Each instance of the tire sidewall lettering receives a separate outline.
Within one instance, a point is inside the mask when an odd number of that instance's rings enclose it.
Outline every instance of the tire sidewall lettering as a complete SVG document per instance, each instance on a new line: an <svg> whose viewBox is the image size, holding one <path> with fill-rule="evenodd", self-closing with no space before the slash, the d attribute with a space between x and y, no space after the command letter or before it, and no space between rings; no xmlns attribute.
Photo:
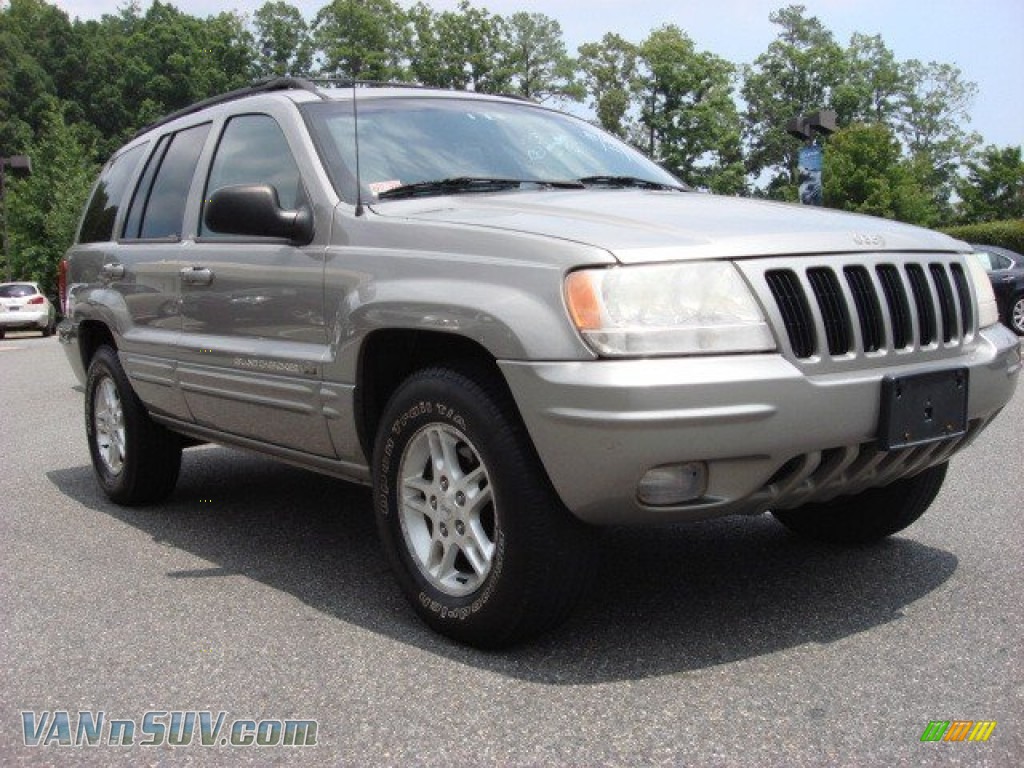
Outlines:
<svg viewBox="0 0 1024 768"><path fill-rule="evenodd" d="M497 530L491 572L480 590L462 598L455 598L441 593L426 583L406 549L396 513L400 483L396 475L402 454L413 435L431 424L450 425L475 441L474 436L470 435L472 420L468 421L459 409L439 399L432 400L420 399L393 419L381 436L383 440L379 451L376 501L377 511L392 533L395 545L410 577L414 580L419 592L416 600L422 609L445 621L464 621L478 613L492 600L504 569L506 545L504 533Z"/></svg>

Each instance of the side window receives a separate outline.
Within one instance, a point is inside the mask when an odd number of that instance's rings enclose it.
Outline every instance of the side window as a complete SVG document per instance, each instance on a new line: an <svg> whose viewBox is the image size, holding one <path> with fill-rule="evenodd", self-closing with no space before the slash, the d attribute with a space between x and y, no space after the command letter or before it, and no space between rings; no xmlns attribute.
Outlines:
<svg viewBox="0 0 1024 768"><path fill-rule="evenodd" d="M154 151L150 156L133 196L129 207L122 236L129 239L139 238L141 234L142 215L147 203L155 174L161 163L171 139L171 135L164 135L158 142Z"/></svg>
<svg viewBox="0 0 1024 768"><path fill-rule="evenodd" d="M180 237L183 227L184 212L188 194L202 148L210 129L211 124L207 123L183 130L163 139L154 152L133 197L127 220L124 234L125 238L159 238Z"/></svg>
<svg viewBox="0 0 1024 768"><path fill-rule="evenodd" d="M79 232L78 242L104 242L112 239L114 222L128 183L143 155L148 143L143 143L111 159L101 174L85 212Z"/></svg>
<svg viewBox="0 0 1024 768"><path fill-rule="evenodd" d="M291 211L306 201L297 165L281 129L275 120L268 115L249 114L234 117L227 122L215 153L203 200L208 200L214 192L222 187L243 184L269 184L275 188L282 208ZM203 236L217 236L215 232L207 228L201 217L200 232Z"/></svg>

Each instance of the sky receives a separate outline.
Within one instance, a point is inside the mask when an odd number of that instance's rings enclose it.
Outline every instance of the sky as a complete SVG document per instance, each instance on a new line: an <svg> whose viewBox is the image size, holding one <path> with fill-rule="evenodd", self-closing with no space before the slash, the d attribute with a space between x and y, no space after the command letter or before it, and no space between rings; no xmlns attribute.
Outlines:
<svg viewBox="0 0 1024 768"><path fill-rule="evenodd" d="M960 68L965 79L980 86L969 127L982 135L984 144L1024 146L1024 0L801 0L810 15L818 17L840 44L846 45L853 33L878 34L899 60L915 59L951 64ZM736 64L750 64L775 38L779 29L768 20L770 12L800 0L473 0L472 5L505 16L521 11L543 13L559 21L570 53L583 43L598 40L610 31L634 42L641 42L651 30L668 23L677 25L692 38L698 49L717 54ZM171 3L184 12L200 17L231 10L251 15L265 0L179 0ZM90 19L117 12L129 0L49 0L73 18ZM290 0L309 21L328 0ZM437 11L456 9L459 0L426 0ZM143 10L151 4L150 0L140 0ZM399 0L399 5L411 6L410 0Z"/></svg>

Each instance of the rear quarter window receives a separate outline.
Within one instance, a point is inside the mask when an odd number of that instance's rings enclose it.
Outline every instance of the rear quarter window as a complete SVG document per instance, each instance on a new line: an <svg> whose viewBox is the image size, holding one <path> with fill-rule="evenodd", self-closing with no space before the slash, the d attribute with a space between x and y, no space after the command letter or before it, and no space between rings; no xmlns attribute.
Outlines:
<svg viewBox="0 0 1024 768"><path fill-rule="evenodd" d="M80 228L78 242L83 243L108 241L112 239L115 220L127 186L136 168L143 157L148 143L143 143L113 157L101 173L85 211Z"/></svg>

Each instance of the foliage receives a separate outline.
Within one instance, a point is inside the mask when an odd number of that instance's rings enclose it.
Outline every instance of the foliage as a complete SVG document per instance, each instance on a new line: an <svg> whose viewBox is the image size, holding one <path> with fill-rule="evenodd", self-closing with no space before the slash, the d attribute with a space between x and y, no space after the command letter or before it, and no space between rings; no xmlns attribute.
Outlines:
<svg viewBox="0 0 1024 768"><path fill-rule="evenodd" d="M57 209L81 197L82 178L146 123L203 98L244 85L256 77L294 74L346 79L407 80L447 88L511 94L553 104L584 100L601 126L644 149L690 184L715 191L796 199L798 142L784 131L789 119L823 109L835 109L841 131L827 144L825 182L829 205L920 222L983 221L1022 216L1021 147L979 149L980 137L964 129L978 88L950 63L899 60L879 35L853 34L845 46L802 5L785 5L769 15L778 35L750 65L741 69L712 53L699 50L683 31L673 25L654 30L642 41L631 41L611 32L569 54L558 21L541 13L496 14L467 0L439 13L426 2L387 0L328 0L308 21L290 0L268 0L249 18L226 11L200 19L159 0L145 10L134 0L97 20L74 20L47 0L0 0L0 155L31 154L37 174L14 185L18 216L31 224L16 223L12 204L12 241L19 264L42 275L46 259L55 259L79 211ZM48 197L43 180L56 185Z"/></svg>
<svg viewBox="0 0 1024 768"><path fill-rule="evenodd" d="M557 21L543 14L535 13L517 12L507 19L506 26L507 39L502 52L505 67L509 74L513 93L525 98L543 102L552 98L578 100L583 98L583 89L575 80L575 63L568 55L562 36L561 27Z"/></svg>
<svg viewBox="0 0 1024 768"><path fill-rule="evenodd" d="M943 232L966 242L1004 247L1024 255L1024 219L1019 219L997 221L943 228Z"/></svg>
<svg viewBox="0 0 1024 768"><path fill-rule="evenodd" d="M89 159L91 148L82 144L73 129L66 124L59 103L52 98L47 101L40 136L26 147L26 153L36 159L31 177L10 180L6 203L10 216L8 230L12 274L14 278L37 281L50 298L56 298L56 277L55 266L72 242L78 225L78 220L98 168Z"/></svg>
<svg viewBox="0 0 1024 768"><path fill-rule="evenodd" d="M308 27L298 8L282 0L268 1L256 11L253 18L253 25L255 30L256 74L263 76L302 75L311 71L313 50Z"/></svg>
<svg viewBox="0 0 1024 768"><path fill-rule="evenodd" d="M741 135L740 119L732 97L732 76L735 68L722 58L709 53L697 51L693 42L677 27L669 25L656 30L639 47L639 58L643 65L638 87L642 107L640 122L646 134L648 153L692 186L733 194L742 190L744 175L740 143Z"/></svg>
<svg viewBox="0 0 1024 768"><path fill-rule="evenodd" d="M436 87L492 93L500 93L509 89L509 74L500 59L499 53L507 30L503 17L491 15L487 10L473 7L467 0L461 0L457 11L436 12L424 3L418 3L409 10L414 35L409 55L411 72L417 82Z"/></svg>
<svg viewBox="0 0 1024 768"><path fill-rule="evenodd" d="M606 33L600 42L586 43L579 47L578 66L583 87L590 98L589 106L596 114L602 128L623 138L628 135L630 124L629 113L637 88L639 48L615 33Z"/></svg>
<svg viewBox="0 0 1024 768"><path fill-rule="evenodd" d="M334 0L317 13L312 26L312 39L322 59L321 73L332 78L389 81L405 79L404 52L408 50L411 34L407 14L393 0Z"/></svg>
<svg viewBox="0 0 1024 768"><path fill-rule="evenodd" d="M799 144L785 132L785 126L792 118L818 110L833 108L833 92L843 80L844 68L843 50L835 41L833 36L816 17L807 17L805 6L792 5L770 14L770 20L780 27L779 35L745 72L741 94L747 105L744 117L747 146L746 164L748 173L757 178L766 176L769 196L795 200L798 184L797 167Z"/></svg>
<svg viewBox="0 0 1024 768"><path fill-rule="evenodd" d="M958 193L961 200L959 208L961 221L969 222L984 222L1005 219L1024 219L1024 163L1021 146L1000 148L989 145L978 156L966 162L967 172L966 177L958 181Z"/></svg>
<svg viewBox="0 0 1024 768"><path fill-rule="evenodd" d="M912 163L902 158L900 145L889 128L880 124L870 125L855 125L838 131L830 138L824 157L823 180L825 205L849 211L884 217L927 226L935 222L936 213L929 194L919 183Z"/></svg>

